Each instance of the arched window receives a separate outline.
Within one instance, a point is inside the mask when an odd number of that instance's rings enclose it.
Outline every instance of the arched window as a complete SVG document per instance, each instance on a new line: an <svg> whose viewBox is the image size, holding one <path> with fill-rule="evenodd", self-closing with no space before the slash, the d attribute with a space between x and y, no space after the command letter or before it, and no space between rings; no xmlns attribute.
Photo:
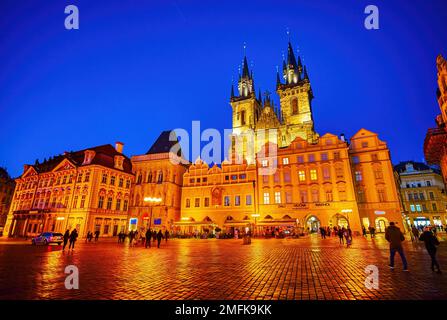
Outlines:
<svg viewBox="0 0 447 320"><path fill-rule="evenodd" d="M297 98L293 98L291 102L292 115L294 115L298 114L298 102Z"/></svg>
<svg viewBox="0 0 447 320"><path fill-rule="evenodd" d="M246 123L246 118L245 120L246 112L247 111L243 110L241 112L241 125L245 125Z"/></svg>

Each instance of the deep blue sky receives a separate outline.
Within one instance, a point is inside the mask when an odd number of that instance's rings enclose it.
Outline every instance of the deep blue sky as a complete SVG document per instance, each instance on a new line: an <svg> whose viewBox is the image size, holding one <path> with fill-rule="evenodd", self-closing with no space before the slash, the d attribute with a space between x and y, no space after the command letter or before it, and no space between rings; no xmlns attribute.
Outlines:
<svg viewBox="0 0 447 320"><path fill-rule="evenodd" d="M123 140L126 155L145 153L161 131L177 127L190 128L192 120L201 120L203 128L231 129L231 108L228 102L232 77L237 78L238 65L243 57L243 43L247 42L247 58L253 62L256 86L273 92L275 88L275 69L287 47L286 27L290 29L293 46L299 47L308 68L315 97L313 106L316 129L319 133L344 133L349 137L362 127L379 133L380 138L388 142L394 162L411 159L423 160L422 144L427 128L434 125L434 118L439 110L436 101L436 57L440 52L447 56L447 4L446 0L379 1L375 0L359 1L308 0L304 1L202 1L191 0L139 1L44 0L34 1L0 0L0 166L5 166L13 177L21 174L23 164L64 152ZM369 4L376 4L380 10L380 31L368 31L363 27L364 9ZM64 30L64 7L69 4L78 5L80 12L80 31Z"/></svg>

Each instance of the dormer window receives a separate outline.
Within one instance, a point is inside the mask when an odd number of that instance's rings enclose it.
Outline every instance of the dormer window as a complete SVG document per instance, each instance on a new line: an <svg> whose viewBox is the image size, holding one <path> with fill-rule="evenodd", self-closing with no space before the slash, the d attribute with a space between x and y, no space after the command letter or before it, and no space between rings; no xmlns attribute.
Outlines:
<svg viewBox="0 0 447 320"><path fill-rule="evenodd" d="M90 164L95 156L95 151L91 150L86 150L84 153L84 158L83 165L85 165Z"/></svg>
<svg viewBox="0 0 447 320"><path fill-rule="evenodd" d="M114 168L121 170L123 170L123 167L124 157L119 155L116 155L114 158Z"/></svg>

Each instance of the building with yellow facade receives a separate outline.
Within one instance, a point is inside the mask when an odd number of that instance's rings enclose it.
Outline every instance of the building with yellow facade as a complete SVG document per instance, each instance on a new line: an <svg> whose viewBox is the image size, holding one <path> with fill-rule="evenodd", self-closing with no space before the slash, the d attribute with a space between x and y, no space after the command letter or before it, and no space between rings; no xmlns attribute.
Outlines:
<svg viewBox="0 0 447 320"><path fill-rule="evenodd" d="M74 152L67 152L63 154L33 165L25 165L23 174L16 179L16 186L4 233L9 236L34 236L44 231L64 232L67 228L72 231L75 227L83 238L89 232L99 231L101 236L114 236L126 229L131 190L134 180L134 176L131 170L131 161L122 153L123 143L117 143L115 148L110 145L105 145Z"/></svg>
<svg viewBox="0 0 447 320"><path fill-rule="evenodd" d="M402 162L395 166L395 170L399 174L401 198L402 198L407 223L411 226L422 228L426 226L444 226L447 222L447 196L445 190L445 186L440 171L430 167L423 163L409 161Z"/></svg>
<svg viewBox="0 0 447 320"><path fill-rule="evenodd" d="M133 156L131 159L133 172L135 175L135 182L129 214L129 230L136 230L144 234L148 228L155 229L172 230L175 222L180 220L181 195L183 180L183 176L186 170L185 160L179 148L179 152L172 152L172 147L178 142L174 131L163 131L159 137L146 154Z"/></svg>
<svg viewBox="0 0 447 320"><path fill-rule="evenodd" d="M402 211L388 147L375 133L364 129L359 130L348 142L343 135L325 134L321 136L315 132L312 105L313 94L306 67L302 65L300 57L296 59L289 41L287 61L283 62L283 80L277 75L276 89L281 104L276 107L268 92L264 98L255 94L253 72L249 70L246 56L243 64L242 73L239 77L237 94L232 86L230 102L232 113L231 159L223 162L221 166L210 166L199 159L189 167L184 176L182 192L182 220L177 225L187 226L188 232L207 232L216 228L226 231L244 231L247 227L257 234L281 233L289 234L297 230L313 232L318 230L320 226L350 226L355 232L361 232L361 226L375 226L378 232L383 232L391 220L402 225Z"/></svg>

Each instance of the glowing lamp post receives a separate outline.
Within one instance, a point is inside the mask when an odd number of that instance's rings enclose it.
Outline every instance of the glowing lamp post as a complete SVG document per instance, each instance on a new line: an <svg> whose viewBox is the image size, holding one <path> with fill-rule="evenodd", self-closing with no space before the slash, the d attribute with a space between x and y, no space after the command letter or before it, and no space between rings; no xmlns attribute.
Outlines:
<svg viewBox="0 0 447 320"><path fill-rule="evenodd" d="M151 228L152 220L153 203L154 204L161 203L162 199L163 198L151 197L146 197L144 198L144 202L146 202L152 204L150 207L151 207L150 214L149 228Z"/></svg>
<svg viewBox="0 0 447 320"><path fill-rule="evenodd" d="M257 218L261 215L259 214L255 214L257 213L250 215L255 219L254 228L255 226L254 230L255 228L254 232L254 236L258 235L257 234Z"/></svg>

